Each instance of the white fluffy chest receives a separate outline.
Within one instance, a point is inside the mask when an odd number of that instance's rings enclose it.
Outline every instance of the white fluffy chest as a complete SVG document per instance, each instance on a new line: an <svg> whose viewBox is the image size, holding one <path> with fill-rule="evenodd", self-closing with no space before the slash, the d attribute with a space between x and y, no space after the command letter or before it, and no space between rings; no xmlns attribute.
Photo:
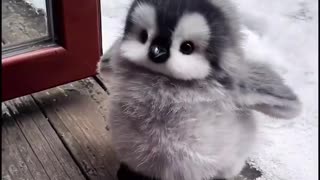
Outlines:
<svg viewBox="0 0 320 180"><path fill-rule="evenodd" d="M113 128L113 140L118 153L121 160L128 164L133 168L147 175L151 175L168 179L173 178L173 176L182 176L186 179L195 179L213 176L219 174L223 174L237 164L238 160L242 164L254 138L254 125L250 115L244 115L235 111L223 112L212 106L204 105L196 105L185 107L183 111L176 110L173 116L172 115L164 116L162 112L149 112L149 115L141 115L142 120L136 117L126 116L111 119ZM159 123L159 116L162 116L163 121ZM170 107L174 109L180 109L177 107Z"/></svg>

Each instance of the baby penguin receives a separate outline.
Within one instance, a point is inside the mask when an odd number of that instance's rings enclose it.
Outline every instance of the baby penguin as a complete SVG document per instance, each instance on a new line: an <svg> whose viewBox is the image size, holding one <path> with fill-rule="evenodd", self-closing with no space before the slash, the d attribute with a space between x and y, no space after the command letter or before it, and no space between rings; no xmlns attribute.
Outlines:
<svg viewBox="0 0 320 180"><path fill-rule="evenodd" d="M300 111L300 103L297 97L283 81L281 77L265 65L245 59L241 46L241 36L235 8L226 0L134 0L128 14L123 35L102 58L98 65L98 70L103 78L108 78L110 91L109 117L114 147L122 164L118 172L119 180L149 179L166 180L207 180L215 178L231 178L239 174L242 169L255 141L256 129L253 111L258 111L276 118L288 119L296 117Z"/></svg>

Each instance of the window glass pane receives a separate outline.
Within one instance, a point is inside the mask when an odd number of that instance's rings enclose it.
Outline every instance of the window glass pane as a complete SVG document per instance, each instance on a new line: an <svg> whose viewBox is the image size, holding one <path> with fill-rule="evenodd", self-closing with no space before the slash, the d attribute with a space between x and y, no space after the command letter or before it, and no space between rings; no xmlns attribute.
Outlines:
<svg viewBox="0 0 320 180"><path fill-rule="evenodd" d="M2 51L18 49L19 48L27 48L34 45L34 43L39 42L50 40L53 37L51 36L52 32L50 26L51 19L47 12L47 0L2 0Z"/></svg>

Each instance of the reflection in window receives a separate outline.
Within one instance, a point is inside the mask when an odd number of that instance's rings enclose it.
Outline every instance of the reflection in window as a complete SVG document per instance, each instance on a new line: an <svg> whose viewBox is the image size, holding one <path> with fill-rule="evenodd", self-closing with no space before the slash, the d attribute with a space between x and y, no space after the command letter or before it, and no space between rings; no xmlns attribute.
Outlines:
<svg viewBox="0 0 320 180"><path fill-rule="evenodd" d="M47 0L2 0L2 50L3 52L9 49L12 50L17 49L22 47L27 48L34 45L34 43L38 42L46 41L50 39L52 33L50 25L47 21L51 19L47 14Z"/></svg>

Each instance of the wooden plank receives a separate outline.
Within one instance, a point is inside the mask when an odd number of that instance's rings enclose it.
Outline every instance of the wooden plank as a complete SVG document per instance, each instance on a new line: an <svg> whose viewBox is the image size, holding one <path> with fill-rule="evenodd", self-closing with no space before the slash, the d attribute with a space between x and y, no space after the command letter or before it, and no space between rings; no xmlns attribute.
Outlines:
<svg viewBox="0 0 320 180"><path fill-rule="evenodd" d="M2 43L4 47L17 44L39 38L47 36L48 34L46 22L46 16L44 12L37 11L27 3L23 0L2 0Z"/></svg>
<svg viewBox="0 0 320 180"><path fill-rule="evenodd" d="M11 176L9 174L6 170L7 169L2 169L5 167L2 167L1 176L2 180L12 180Z"/></svg>
<svg viewBox="0 0 320 180"><path fill-rule="evenodd" d="M27 161L31 158L26 157L26 161L30 164L31 170L30 170L35 178L40 180L47 179L52 179L71 180L75 179L84 180L85 178L82 174L58 136L52 128L50 124L47 119L42 113L37 106L31 96L27 96L21 98L15 99L11 101L5 102L11 113L11 114L15 121L22 134L28 143L32 150L32 151L40 163L40 165L37 162L37 166L34 166L34 163ZM41 166L44 170L49 178L43 177L43 173L36 173ZM23 155L27 149L23 147L19 147L21 152ZM7 134L9 138L13 136L12 134Z"/></svg>
<svg viewBox="0 0 320 180"><path fill-rule="evenodd" d="M2 103L2 162L1 160L2 168L2 179L13 179L11 180L21 179L49 180L50 179L44 169L40 162L34 153L31 148L17 124L15 120L9 112L8 108ZM19 164L21 165L19 168Z"/></svg>
<svg viewBox="0 0 320 180"><path fill-rule="evenodd" d="M110 133L107 129L108 123L106 116L107 109L106 102L108 98L106 92L91 78L83 80L38 93L33 95L47 116L59 135L60 135L68 148L80 165L90 179L102 179L107 180L112 179L116 179L116 172L119 166L119 163L112 148Z"/></svg>
<svg viewBox="0 0 320 180"><path fill-rule="evenodd" d="M9 133L11 129L13 132L17 132L20 130L16 127L14 128L10 128L10 130L7 128L5 129L1 129L5 132L1 134L3 135L1 136L7 136L3 140L4 149L2 151L3 155L2 156L2 161L7 163L3 164L5 170L8 172L7 177L12 177L12 179L29 179L29 180L33 179L33 178L26 164L23 159L22 155L15 144L10 144L10 142L14 142L15 141ZM7 120L8 126L14 125L12 126L16 126L17 125L12 123L10 124Z"/></svg>

